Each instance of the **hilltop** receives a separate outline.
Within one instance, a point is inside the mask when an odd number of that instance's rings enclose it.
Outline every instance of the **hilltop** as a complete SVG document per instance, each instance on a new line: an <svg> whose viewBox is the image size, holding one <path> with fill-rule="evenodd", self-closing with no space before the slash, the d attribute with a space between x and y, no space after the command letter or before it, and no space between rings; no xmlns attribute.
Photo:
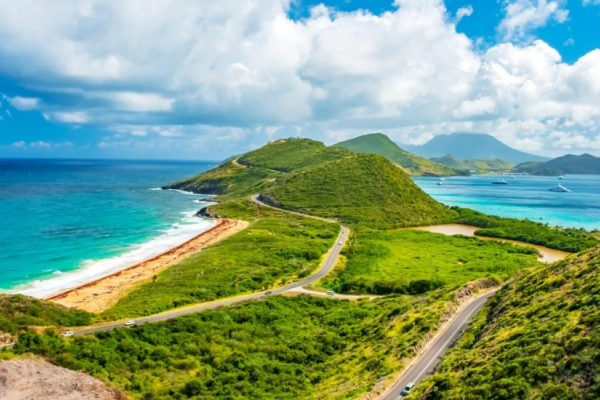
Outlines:
<svg viewBox="0 0 600 400"><path fill-rule="evenodd" d="M315 140L290 138L271 142L261 148L237 157L228 159L216 168L193 177L166 186L162 189L178 189L197 193L219 195L224 199L259 193L272 184L275 178L280 177L285 173L309 166L341 158L353 154L348 150L337 148L330 148Z"/></svg>
<svg viewBox="0 0 600 400"><path fill-rule="evenodd" d="M313 215L331 218L337 218L347 223L364 224L372 227L383 228L407 226L450 221L457 214L434 200L425 193L401 170L388 160L381 156L364 154L360 154L297 171L277 179L277 183L271 186L264 192L263 200L280 207L299 211Z"/></svg>
<svg viewBox="0 0 600 400"><path fill-rule="evenodd" d="M500 159L515 164L531 161L547 161L548 158L519 151L508 146L501 142L493 136L486 134L464 133L455 133L448 135L440 135L433 138L427 143L423 145L402 145L406 150L425 158L436 158L443 157L450 154L461 160L477 159L478 160L489 160Z"/></svg>
<svg viewBox="0 0 600 400"><path fill-rule="evenodd" d="M410 153L402 149L385 135L380 133L374 133L365 135L335 144L334 146L348 149L356 153L363 153L380 155L399 165L408 174L414 176L439 176L468 175L468 171L460 168L456 169L451 166L442 165Z"/></svg>
<svg viewBox="0 0 600 400"><path fill-rule="evenodd" d="M499 172L511 171L514 166L513 164L503 160L498 159L484 160L473 159L461 160L450 154L440 158L432 158L431 161L454 168L478 173Z"/></svg>
<svg viewBox="0 0 600 400"><path fill-rule="evenodd" d="M598 331L600 316L597 306L600 302L598 283L600 279L600 246L592 250L540 269L529 271L502 290L478 316L456 347L450 352L442 363L437 374L422 384L418 391L411 395L410 399L561 399L597 399L600 395L600 383L597 378L600 373L600 345Z"/></svg>
<svg viewBox="0 0 600 400"><path fill-rule="evenodd" d="M531 162L518 165L514 168L514 172L528 173L536 175L557 176L567 174L600 174L600 158L589 154L584 154L580 155L567 155L553 159L544 163L536 162Z"/></svg>

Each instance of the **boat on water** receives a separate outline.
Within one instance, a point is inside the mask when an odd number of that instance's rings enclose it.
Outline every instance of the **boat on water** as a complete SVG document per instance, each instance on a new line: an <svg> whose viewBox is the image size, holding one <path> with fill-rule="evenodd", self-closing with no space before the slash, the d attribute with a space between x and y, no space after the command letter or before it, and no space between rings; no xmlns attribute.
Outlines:
<svg viewBox="0 0 600 400"><path fill-rule="evenodd" d="M503 185L505 185L509 183L505 180L504 179L500 180L491 182L494 184Z"/></svg>
<svg viewBox="0 0 600 400"><path fill-rule="evenodd" d="M514 176L510 177L514 180L517 178Z"/></svg>
<svg viewBox="0 0 600 400"><path fill-rule="evenodd" d="M437 185L441 186L442 185L442 181L438 181L437 184Z"/></svg>
<svg viewBox="0 0 600 400"><path fill-rule="evenodd" d="M564 179L564 175L562 175L558 177L559 180L563 180Z"/></svg>
<svg viewBox="0 0 600 400"><path fill-rule="evenodd" d="M552 192L560 192L567 193L565 192L570 192L572 191L560 184L556 185L558 186L550 187L548 190Z"/></svg>
<svg viewBox="0 0 600 400"><path fill-rule="evenodd" d="M445 181L445 178L441 177L443 178L438 179L441 181Z"/></svg>

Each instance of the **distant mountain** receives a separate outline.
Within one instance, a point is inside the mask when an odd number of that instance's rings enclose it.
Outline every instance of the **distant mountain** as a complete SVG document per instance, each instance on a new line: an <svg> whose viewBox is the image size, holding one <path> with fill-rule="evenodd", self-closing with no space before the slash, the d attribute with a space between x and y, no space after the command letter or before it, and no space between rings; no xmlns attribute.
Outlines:
<svg viewBox="0 0 600 400"><path fill-rule="evenodd" d="M514 164L518 164L529 161L547 161L549 158L523 152L514 149L506 145L490 135L486 134L464 133L452 133L454 134L436 136L427 143L419 146L399 144L404 149L422 157L431 158L436 158L443 157L450 154L461 160L475 159L484 160L500 159Z"/></svg>
<svg viewBox="0 0 600 400"><path fill-rule="evenodd" d="M380 133L372 133L339 143L333 146L345 148L357 153L380 155L397 164L402 167L405 172L413 176L439 176L468 175L468 171L463 171L439 164L410 153L402 149L385 135Z"/></svg>
<svg viewBox="0 0 600 400"><path fill-rule="evenodd" d="M600 158L589 154L581 155L567 155L553 159L547 162L530 162L517 165L513 171L523 173L528 173L536 175L557 176L567 174L600 174Z"/></svg>
<svg viewBox="0 0 600 400"><path fill-rule="evenodd" d="M510 170L515 166L507 161L497 159L489 160L460 160L449 153L447 156L439 158L432 158L431 161L454 168L462 170L468 170L472 172L474 171L478 173L511 171Z"/></svg>

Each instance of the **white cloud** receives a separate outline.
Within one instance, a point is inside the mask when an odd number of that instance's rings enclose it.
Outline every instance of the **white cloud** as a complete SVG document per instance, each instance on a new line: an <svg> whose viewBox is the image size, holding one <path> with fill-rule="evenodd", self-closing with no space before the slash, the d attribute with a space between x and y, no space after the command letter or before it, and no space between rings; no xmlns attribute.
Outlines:
<svg viewBox="0 0 600 400"><path fill-rule="evenodd" d="M52 147L52 144L42 141L36 141L38 142L33 142L28 145L32 148L39 148L48 149Z"/></svg>
<svg viewBox="0 0 600 400"><path fill-rule="evenodd" d="M26 147L26 142L24 141L19 141L11 144L11 147L15 148L22 149Z"/></svg>
<svg viewBox="0 0 600 400"><path fill-rule="evenodd" d="M14 97L7 97L7 101L16 109L20 111L25 111L34 110L38 108L40 102L40 98L32 98L16 96Z"/></svg>
<svg viewBox="0 0 600 400"><path fill-rule="evenodd" d="M550 22L564 23L568 19L569 11L563 7L565 2L564 0L557 0L553 1L545 0L504 0L505 9L504 7L505 16L499 25L498 30L505 40L524 39L530 31L544 26Z"/></svg>
<svg viewBox="0 0 600 400"><path fill-rule="evenodd" d="M474 11L473 7L470 5L468 6L459 8L456 13L456 15L455 19L457 24L464 18L472 15Z"/></svg>
<svg viewBox="0 0 600 400"><path fill-rule="evenodd" d="M435 135L455 131L490 132L513 146L556 152L551 133L559 130L589 138L597 138L600 124L600 50L592 51L571 65L563 62L558 52L543 41L529 40L531 31L551 22L562 23L569 17L563 0L517 0L503 3L506 15L498 30L505 39L516 41L482 49L456 30L456 23L474 12L470 5L450 15L440 0L396 0L397 9L376 16L362 11L343 13L317 5L305 20L293 21L287 15L290 0L172 0L132 0L125 2L94 0L79 3L68 0L25 0L0 3L0 75L37 90L35 106L48 121L76 125L89 124L122 136L104 138L104 148L133 148L147 142L146 150L175 146L197 149L219 146L224 151L239 151L274 137L305 135L330 142L378 129L406 143L422 142Z"/></svg>

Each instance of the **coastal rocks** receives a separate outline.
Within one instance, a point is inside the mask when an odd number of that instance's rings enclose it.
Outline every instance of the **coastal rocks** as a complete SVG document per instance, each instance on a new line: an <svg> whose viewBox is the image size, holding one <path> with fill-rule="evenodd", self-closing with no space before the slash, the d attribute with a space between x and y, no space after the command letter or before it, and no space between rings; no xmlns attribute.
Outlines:
<svg viewBox="0 0 600 400"><path fill-rule="evenodd" d="M221 219L225 217L223 217L210 211L209 206L203 208L195 214L197 216L210 219Z"/></svg>
<svg viewBox="0 0 600 400"><path fill-rule="evenodd" d="M55 366L41 359L17 359L0 362L0 400L35 400L39 399L54 400L127 400L126 396L108 387L102 382L86 374Z"/></svg>

